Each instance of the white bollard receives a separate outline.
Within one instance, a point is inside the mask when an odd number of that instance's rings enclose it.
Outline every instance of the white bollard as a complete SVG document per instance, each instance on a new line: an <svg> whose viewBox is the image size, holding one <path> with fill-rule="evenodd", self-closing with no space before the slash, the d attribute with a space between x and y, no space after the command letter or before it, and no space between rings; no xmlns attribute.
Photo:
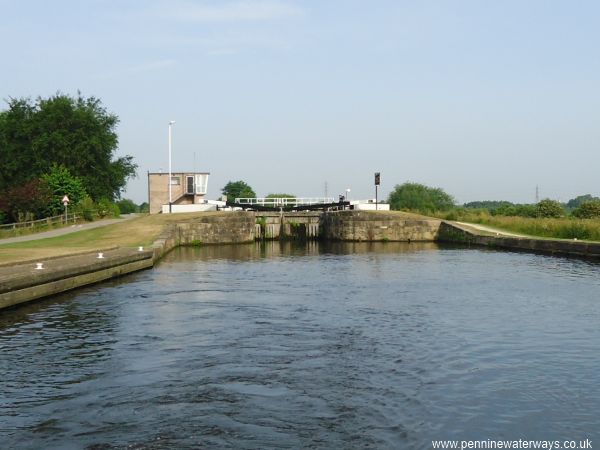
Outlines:
<svg viewBox="0 0 600 450"><path fill-rule="evenodd" d="M44 263L36 263L36 265L35 269L38 270L42 270L44 269L43 264Z"/></svg>
<svg viewBox="0 0 600 450"><path fill-rule="evenodd" d="M104 257L103 253L99 252L97 258L98 259L104 259Z"/></svg>

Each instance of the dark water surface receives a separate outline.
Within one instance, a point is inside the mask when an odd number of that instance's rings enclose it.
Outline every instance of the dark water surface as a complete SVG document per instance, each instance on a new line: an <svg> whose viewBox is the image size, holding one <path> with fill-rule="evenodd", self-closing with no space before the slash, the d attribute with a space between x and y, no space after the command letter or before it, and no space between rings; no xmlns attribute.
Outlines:
<svg viewBox="0 0 600 450"><path fill-rule="evenodd" d="M157 268L0 314L0 447L37 449L184 448L430 448L433 439L591 439L600 448L600 264L529 254L442 247L432 244L355 244L294 246L271 243L264 245L226 246L175 250Z"/></svg>

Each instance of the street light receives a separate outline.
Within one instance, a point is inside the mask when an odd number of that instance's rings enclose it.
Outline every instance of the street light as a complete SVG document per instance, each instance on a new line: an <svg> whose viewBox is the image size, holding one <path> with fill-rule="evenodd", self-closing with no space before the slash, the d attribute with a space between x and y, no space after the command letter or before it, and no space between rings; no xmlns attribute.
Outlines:
<svg viewBox="0 0 600 450"><path fill-rule="evenodd" d="M346 194L346 201L349 202L350 202L349 194L351 190L352 189L348 188L345 190Z"/></svg>
<svg viewBox="0 0 600 450"><path fill-rule="evenodd" d="M168 184L169 188L169 213L173 212L172 211L172 187L171 183L172 177L172 167L171 163L172 143L172 126L176 121L169 121L168 134L169 140L168 144L169 174Z"/></svg>

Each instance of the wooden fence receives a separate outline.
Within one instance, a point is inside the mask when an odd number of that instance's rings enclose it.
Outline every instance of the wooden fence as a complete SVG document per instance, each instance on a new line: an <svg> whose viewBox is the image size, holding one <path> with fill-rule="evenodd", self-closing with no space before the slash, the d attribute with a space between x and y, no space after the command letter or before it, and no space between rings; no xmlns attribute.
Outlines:
<svg viewBox="0 0 600 450"><path fill-rule="evenodd" d="M0 225L0 236L5 238L25 234L42 231L66 225L70 223L76 223L82 219L82 215L77 213L71 213L66 216L64 214L37 220Z"/></svg>

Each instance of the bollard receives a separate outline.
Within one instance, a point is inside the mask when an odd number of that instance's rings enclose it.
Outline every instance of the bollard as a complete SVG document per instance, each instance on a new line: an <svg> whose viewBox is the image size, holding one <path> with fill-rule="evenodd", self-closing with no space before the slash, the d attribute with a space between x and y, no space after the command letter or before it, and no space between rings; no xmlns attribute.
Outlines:
<svg viewBox="0 0 600 450"><path fill-rule="evenodd" d="M98 259L104 259L104 257L103 253L99 252L97 258Z"/></svg>
<svg viewBox="0 0 600 450"><path fill-rule="evenodd" d="M38 270L42 270L44 269L43 264L44 263L36 263L36 265L35 269Z"/></svg>

